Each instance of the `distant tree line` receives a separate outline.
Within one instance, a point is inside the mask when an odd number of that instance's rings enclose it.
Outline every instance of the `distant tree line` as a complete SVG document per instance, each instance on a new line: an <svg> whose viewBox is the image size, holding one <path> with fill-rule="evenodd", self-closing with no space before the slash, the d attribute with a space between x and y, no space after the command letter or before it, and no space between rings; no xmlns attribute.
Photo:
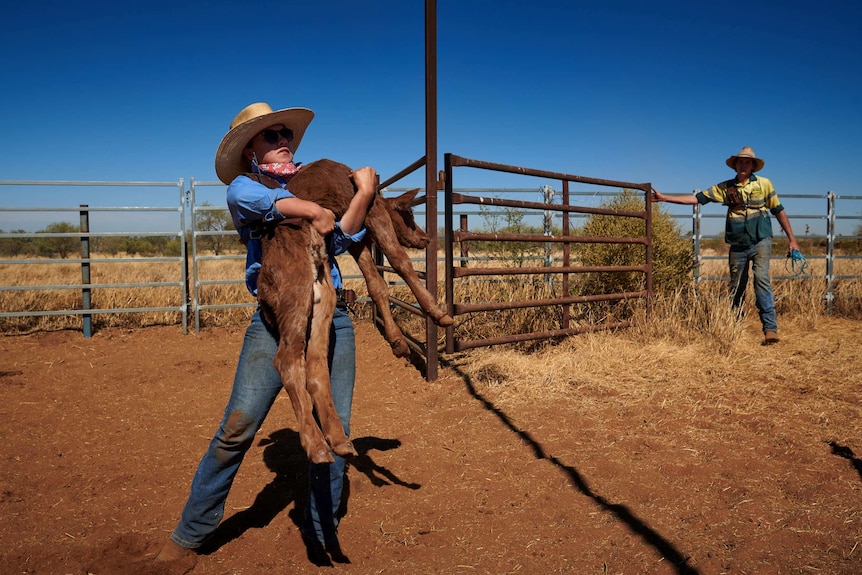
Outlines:
<svg viewBox="0 0 862 575"><path fill-rule="evenodd" d="M181 254L181 241L179 237L161 236L137 236L132 234L124 236L90 237L90 253L116 256L121 253L132 256L156 257L160 256L175 257ZM21 234L22 237L0 238L0 257L32 257L65 258L76 257L81 254L81 239L77 237L36 237L25 230L11 230L7 232L0 228L0 233ZM223 209L203 210L196 219L195 227L198 231L207 232L211 231L220 232L234 229L229 213ZM199 249L212 251L215 255L238 250L242 247L236 234L226 235L200 235L197 240ZM80 227L67 222L57 222L50 224L35 234L80 233ZM184 241L190 243L191 239L188 233Z"/></svg>
<svg viewBox="0 0 862 575"><path fill-rule="evenodd" d="M8 232L0 229L0 233L22 234L22 237L0 238L0 256L5 257L23 256L28 257L67 258L81 256L81 239L77 237L35 237L31 234L25 237L26 230L12 230ZM90 242L90 252L115 256L120 253L145 256L179 256L181 252L180 238L156 236L111 236L109 237L91 237ZM80 227L64 222L51 224L35 233L80 233Z"/></svg>
<svg viewBox="0 0 862 575"><path fill-rule="evenodd" d="M25 230L11 230L7 232L0 228L0 233L21 234L22 237L0 238L0 257L22 256L68 258L80 255L82 241L77 237L34 237ZM122 253L129 255L177 257L181 254L180 238L165 236L130 236L91 237L90 252L115 256ZM516 261L518 265L524 265L528 260L542 255L542 246L528 242L472 241L470 245L471 251ZM505 234L543 234L543 227L526 225L523 210L508 208L499 213L481 207L486 232ZM195 227L198 232L223 232L235 229L229 213L226 209L212 209L206 201L202 206L208 208L197 213ZM198 249L210 251L217 255L241 251L242 247L236 234L221 235L198 235ZM847 254L862 254L862 240L839 237L835 239L836 248ZM66 222L56 222L35 233L80 233L80 227ZM808 254L826 249L826 239L797 237L803 249ZM701 240L701 248L720 250L726 245L720 237ZM780 234L775 240L780 251L787 240ZM682 231L674 226L673 231L690 240L691 234L682 235ZM862 224L855 229L854 235L862 237ZM603 207L620 207L613 201ZM562 232L555 226L551 230L554 235ZM627 195L621 205L627 205L631 200ZM184 240L190 244L191 239L188 235ZM664 226L663 216L657 220ZM439 236L442 242L443 233L441 229Z"/></svg>

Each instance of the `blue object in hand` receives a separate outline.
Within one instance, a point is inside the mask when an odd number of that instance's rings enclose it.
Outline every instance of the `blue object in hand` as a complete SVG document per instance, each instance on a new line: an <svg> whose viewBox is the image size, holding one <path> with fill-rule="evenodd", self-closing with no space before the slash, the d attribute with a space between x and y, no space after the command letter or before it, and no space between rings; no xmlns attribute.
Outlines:
<svg viewBox="0 0 862 575"><path fill-rule="evenodd" d="M800 275L805 274L807 269L807 262L802 253L798 250L791 250L787 257L790 259L790 267L793 273Z"/></svg>

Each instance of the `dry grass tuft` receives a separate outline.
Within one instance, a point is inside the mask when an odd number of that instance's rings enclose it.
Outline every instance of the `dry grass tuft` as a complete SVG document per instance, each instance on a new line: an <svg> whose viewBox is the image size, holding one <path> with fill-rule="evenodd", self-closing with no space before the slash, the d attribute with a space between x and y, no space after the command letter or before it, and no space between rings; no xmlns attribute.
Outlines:
<svg viewBox="0 0 862 575"><path fill-rule="evenodd" d="M657 422L671 413L689 419L689 432L698 433L720 420L735 421L752 415L763 421L764 430L794 421L804 421L807 429L817 430L817 441L836 441L842 445L861 436L862 426L857 410L862 398L862 379L857 358L862 352L862 328L856 320L821 318L815 330L807 319L782 318L780 334L783 342L773 346L764 347L757 318L743 320L733 331L733 339L722 344L708 331L688 331L686 336L668 329L657 319L657 326L611 333L605 332L578 335L530 356L499 347L480 349L452 358L452 366L475 383L499 405L510 407L533 402L564 402L572 412L594 415L604 412L617 413L645 404L653 410Z"/></svg>

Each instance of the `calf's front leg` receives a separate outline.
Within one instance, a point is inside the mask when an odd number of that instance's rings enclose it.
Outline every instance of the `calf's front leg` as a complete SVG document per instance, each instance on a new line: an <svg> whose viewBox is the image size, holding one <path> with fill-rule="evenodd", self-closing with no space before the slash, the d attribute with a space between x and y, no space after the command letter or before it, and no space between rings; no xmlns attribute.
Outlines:
<svg viewBox="0 0 862 575"><path fill-rule="evenodd" d="M410 260L409 256L400 244L388 216L386 219L378 218L372 220L366 219L366 225L373 234L373 239L385 255L390 264L404 280L416 298L419 305L432 319L436 324L442 327L452 326L455 320L444 310L440 306L419 278ZM428 265L437 265L436 261L431 261Z"/></svg>
<svg viewBox="0 0 862 575"><path fill-rule="evenodd" d="M356 261L366 283L369 295L376 307L383 323L384 335L396 357L409 357L410 351L403 334L394 319L390 307L388 288L385 281L378 272L370 247L370 243L367 239L360 243L353 245L348 249Z"/></svg>

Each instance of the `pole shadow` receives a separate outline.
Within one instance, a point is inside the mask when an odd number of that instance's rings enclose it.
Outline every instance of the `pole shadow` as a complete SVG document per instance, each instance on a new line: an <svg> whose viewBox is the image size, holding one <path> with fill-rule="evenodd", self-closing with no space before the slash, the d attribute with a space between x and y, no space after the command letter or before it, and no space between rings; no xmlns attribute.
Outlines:
<svg viewBox="0 0 862 575"><path fill-rule="evenodd" d="M860 476L860 480L862 480L862 461L860 458L856 457L852 449L846 446L837 443L833 441L829 441L828 444L831 448L833 454L848 460Z"/></svg>
<svg viewBox="0 0 862 575"><path fill-rule="evenodd" d="M525 442L532 450L536 459L548 461L566 474L579 492L591 499L603 509L611 513L621 522L659 552L665 558L672 563L677 573L683 575L701 575L695 568L687 564L690 557L684 555L669 541L639 518L624 505L613 503L592 490L586 480L577 469L562 462L557 458L546 453L542 445L531 436L528 432L517 427L510 418L477 390L470 377L455 366L448 362L442 362L461 377L469 394L483 405L485 409L492 413L509 429Z"/></svg>

